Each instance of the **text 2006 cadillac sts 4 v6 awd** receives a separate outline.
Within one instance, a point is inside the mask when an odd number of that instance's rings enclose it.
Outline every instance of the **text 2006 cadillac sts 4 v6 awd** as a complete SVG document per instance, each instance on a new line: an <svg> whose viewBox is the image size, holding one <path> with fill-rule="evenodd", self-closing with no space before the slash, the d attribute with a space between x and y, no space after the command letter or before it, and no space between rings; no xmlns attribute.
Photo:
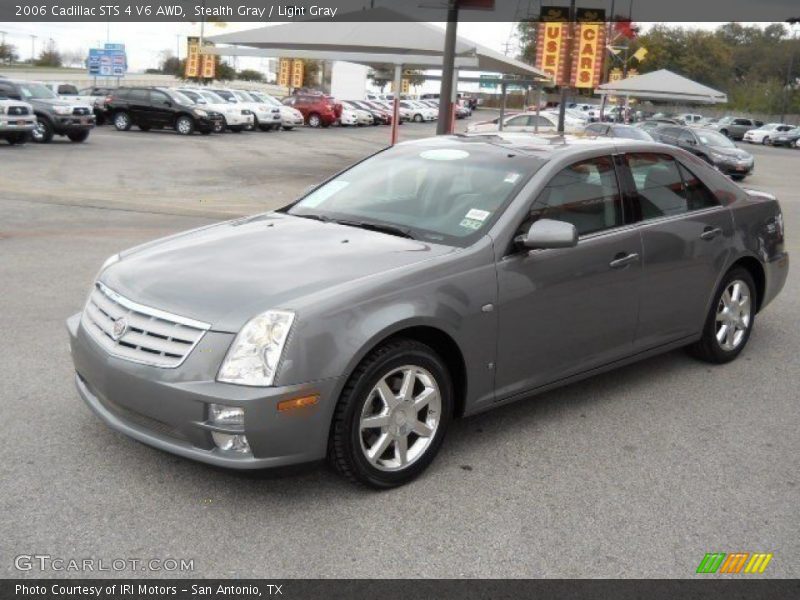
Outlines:
<svg viewBox="0 0 800 600"><path fill-rule="evenodd" d="M247 469L287 465L326 458L346 477L378 488L409 482L432 462L453 417L471 414L683 345L707 362L724 363L736 358L748 341L756 316L782 289L789 269L779 202L767 194L744 190L699 159L673 146L626 140L563 140L490 135L442 137L400 144L360 162L281 210L206 227L143 245L111 257L100 272L82 313L68 319L78 391L94 412L111 427L154 447L216 465Z"/></svg>

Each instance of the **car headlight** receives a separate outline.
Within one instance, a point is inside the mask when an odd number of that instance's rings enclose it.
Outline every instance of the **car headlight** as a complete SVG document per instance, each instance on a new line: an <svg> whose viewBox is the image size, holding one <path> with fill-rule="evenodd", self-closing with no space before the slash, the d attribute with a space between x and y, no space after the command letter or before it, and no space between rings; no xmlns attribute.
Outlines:
<svg viewBox="0 0 800 600"><path fill-rule="evenodd" d="M0 115L3 114L5 114L6 110L6 107L2 106L0 106Z"/></svg>
<svg viewBox="0 0 800 600"><path fill-rule="evenodd" d="M217 377L220 382L251 386L271 386L289 333L295 316L294 312L279 310L270 310L255 317L245 324L237 335L224 360Z"/></svg>
<svg viewBox="0 0 800 600"><path fill-rule="evenodd" d="M72 107L70 106L54 106L53 109L56 114L61 115L67 115L72 113Z"/></svg>
<svg viewBox="0 0 800 600"><path fill-rule="evenodd" d="M194 109L194 114L201 117L206 117L208 116L208 112L204 110L200 109Z"/></svg>

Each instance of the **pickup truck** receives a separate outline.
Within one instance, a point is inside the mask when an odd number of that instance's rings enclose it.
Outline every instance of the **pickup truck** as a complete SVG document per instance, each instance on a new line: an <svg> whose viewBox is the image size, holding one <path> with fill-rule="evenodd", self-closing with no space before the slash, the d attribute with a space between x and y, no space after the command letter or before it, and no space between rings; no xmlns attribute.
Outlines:
<svg viewBox="0 0 800 600"><path fill-rule="evenodd" d="M41 143L49 143L55 135L66 136L73 142L84 142L89 136L91 130L95 125L95 117L92 111L92 107L83 103L77 103L61 99L51 89L40 83L28 81L2 78L0 82L0 95L10 99L26 102L32 106L37 122L35 127L31 134L34 142Z"/></svg>
<svg viewBox="0 0 800 600"><path fill-rule="evenodd" d="M92 107L96 120L97 125L105 123L105 103L107 98L114 88L102 87L91 87L80 90L72 83L64 82L43 82L43 84L56 94L60 99L67 100L74 103L85 104Z"/></svg>
<svg viewBox="0 0 800 600"><path fill-rule="evenodd" d="M720 120L712 127L724 135L734 140L742 140L746 132L750 130L757 129L765 124L761 121L746 118L734 117L727 116Z"/></svg>
<svg viewBox="0 0 800 600"><path fill-rule="evenodd" d="M5 139L10 145L23 144L29 140L31 133L34 129L37 122L32 106L27 103L10 99L0 96L0 139Z"/></svg>

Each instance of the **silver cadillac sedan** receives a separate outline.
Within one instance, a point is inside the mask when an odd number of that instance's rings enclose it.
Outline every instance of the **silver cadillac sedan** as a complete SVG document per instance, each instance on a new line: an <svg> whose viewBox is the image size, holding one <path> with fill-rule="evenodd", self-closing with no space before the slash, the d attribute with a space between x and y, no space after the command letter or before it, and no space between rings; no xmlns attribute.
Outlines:
<svg viewBox="0 0 800 600"><path fill-rule="evenodd" d="M274 467L325 459L349 479L378 488L397 486L417 477L435 458L451 421L685 345L698 359L721 364L735 359L745 348L757 316L783 288L788 269L781 210L774 196L741 188L697 157L672 146L622 139L568 140L509 135L439 137L400 144L359 162L280 210L205 227L139 246L108 258L97 276L83 311L67 320L78 391L90 408L109 426L151 446L211 464L240 469Z"/></svg>

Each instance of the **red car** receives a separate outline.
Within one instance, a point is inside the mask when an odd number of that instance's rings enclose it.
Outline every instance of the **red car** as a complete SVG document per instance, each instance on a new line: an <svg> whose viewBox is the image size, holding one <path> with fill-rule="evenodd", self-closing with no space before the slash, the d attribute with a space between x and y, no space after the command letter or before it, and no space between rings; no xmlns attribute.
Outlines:
<svg viewBox="0 0 800 600"><path fill-rule="evenodd" d="M342 105L336 102L334 98L320 94L299 94L287 97L282 100L283 104L293 107L302 113L308 125L312 127L327 127L338 121L341 115L342 109Z"/></svg>

